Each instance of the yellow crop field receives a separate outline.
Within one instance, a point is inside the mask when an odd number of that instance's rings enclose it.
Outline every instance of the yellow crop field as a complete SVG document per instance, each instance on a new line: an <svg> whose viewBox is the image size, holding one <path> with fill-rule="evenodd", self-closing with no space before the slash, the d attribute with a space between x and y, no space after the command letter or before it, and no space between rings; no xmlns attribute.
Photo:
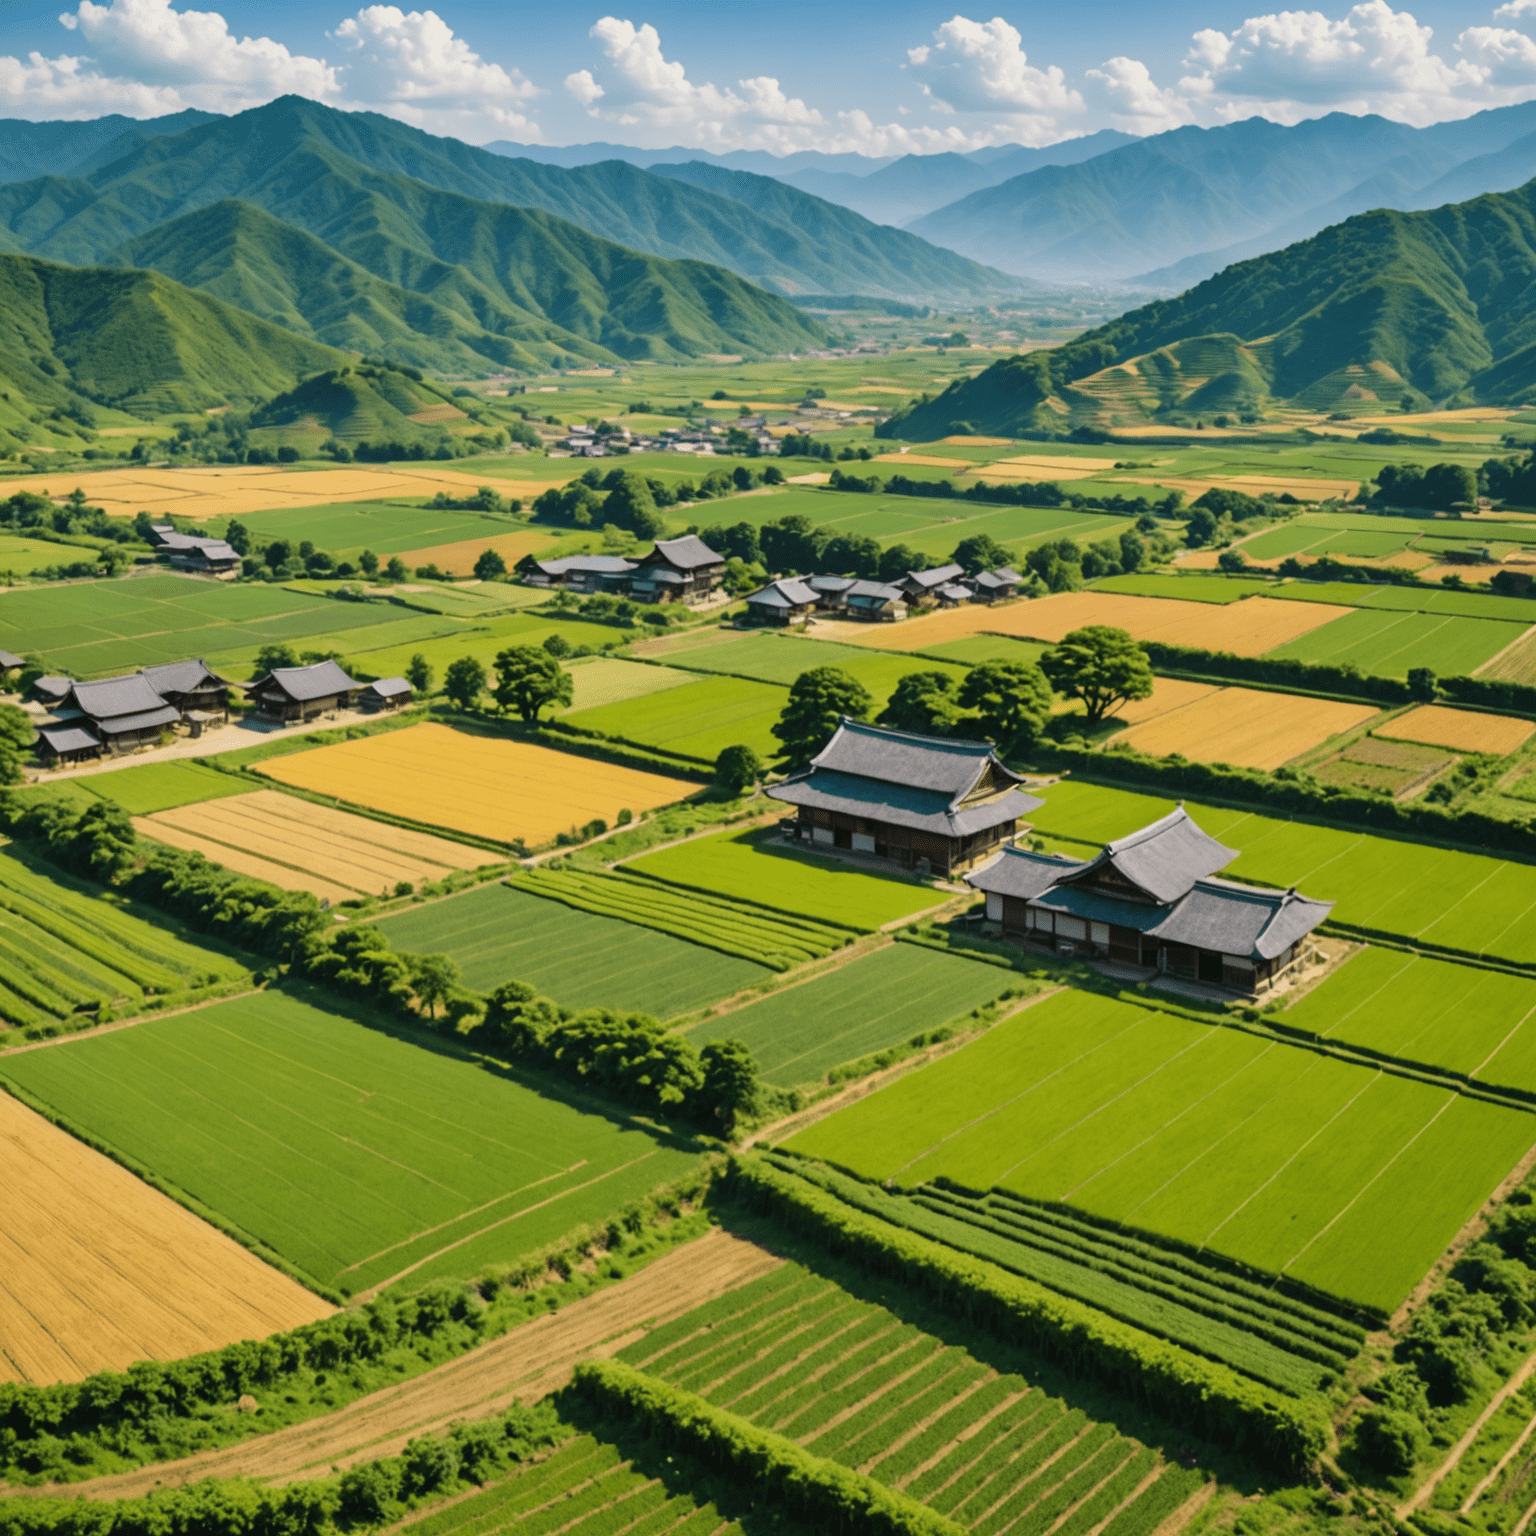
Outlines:
<svg viewBox="0 0 1536 1536"><path fill-rule="evenodd" d="M1435 705L1424 705L1411 710L1372 733L1380 737L1448 748L1452 750L1503 756L1518 750L1536 733L1536 725L1514 718Z"/></svg>
<svg viewBox="0 0 1536 1536"><path fill-rule="evenodd" d="M1067 481L1086 478L1099 473L1101 467L1081 460L1066 465L1056 462L1020 457L974 466L968 473L977 478L985 480L996 479L1050 482Z"/></svg>
<svg viewBox="0 0 1536 1536"><path fill-rule="evenodd" d="M1477 670L1476 676L1522 683L1536 683L1536 628L1535 626Z"/></svg>
<svg viewBox="0 0 1536 1536"><path fill-rule="evenodd" d="M1306 697L1236 687L1211 690L1185 704L1134 725L1115 739L1143 752L1159 756L1178 753L1192 760L1271 770L1315 748L1333 736L1363 724L1378 713L1374 707L1333 702Z"/></svg>
<svg viewBox="0 0 1536 1536"><path fill-rule="evenodd" d="M271 790L187 805L134 820L141 835L197 851L229 868L292 890L305 890L332 902L363 895L388 894L397 883L437 880L454 871L479 868L504 861L497 855L443 838L408 830Z"/></svg>
<svg viewBox="0 0 1536 1536"><path fill-rule="evenodd" d="M600 817L612 825L623 808L637 813L676 802L697 788L693 782L605 763L532 744L469 734L436 724L424 724L266 761L259 770L277 780L411 819L510 843L519 839L533 847L551 841L556 834Z"/></svg>
<svg viewBox="0 0 1536 1536"><path fill-rule="evenodd" d="M1089 625L1106 625L1126 630L1135 638L1256 656L1355 610L1327 604L1249 597L1228 605L1090 591L1056 594L1039 599L993 607L969 605L891 624L865 625L849 622L817 624L809 633L815 637L891 650L916 651L931 645L987 632L1054 643L1074 629Z"/></svg>
<svg viewBox="0 0 1536 1536"><path fill-rule="evenodd" d="M110 515L131 516L144 509L156 514L172 513L196 520L285 508L374 499L473 493L484 480L462 472L415 465L408 469L344 467L290 471L274 466L228 466L128 469L19 477L7 483L11 488L62 497L79 485L91 503L101 505ZM563 484L565 477L543 473L525 480L498 480L497 487L505 496L529 499L549 487Z"/></svg>
<svg viewBox="0 0 1536 1536"><path fill-rule="evenodd" d="M910 453L887 453L875 456L873 462L924 466L953 469L962 469L970 463L964 458Z"/></svg>
<svg viewBox="0 0 1536 1536"><path fill-rule="evenodd" d="M1154 678L1153 692L1147 699L1128 702L1117 711L1114 717L1129 725L1138 724L1158 718L1175 710L1179 710L1222 691L1218 685L1196 683L1184 680L1159 676Z"/></svg>
<svg viewBox="0 0 1536 1536"><path fill-rule="evenodd" d="M944 444L982 447L1012 446L1013 439L1006 438L959 434L945 437L941 440Z"/></svg>
<svg viewBox="0 0 1536 1536"><path fill-rule="evenodd" d="M5 1094L0 1094L0 1187L6 1190L0 1220L0 1381L42 1384L82 1380L99 1371L122 1371L136 1360L175 1359L299 1326L330 1315L333 1308L179 1205Z"/></svg>
<svg viewBox="0 0 1536 1536"><path fill-rule="evenodd" d="M476 560L488 547L500 554L510 570L528 554L535 553L556 542L556 536L533 530L521 530L487 537L430 546L403 554L400 558L409 570L424 565L433 564L446 574L456 576L472 576Z"/></svg>

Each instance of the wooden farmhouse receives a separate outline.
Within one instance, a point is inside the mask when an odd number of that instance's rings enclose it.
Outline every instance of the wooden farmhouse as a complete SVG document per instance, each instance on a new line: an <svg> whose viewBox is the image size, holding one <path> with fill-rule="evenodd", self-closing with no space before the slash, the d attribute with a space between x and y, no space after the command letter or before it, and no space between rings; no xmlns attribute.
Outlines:
<svg viewBox="0 0 1536 1536"><path fill-rule="evenodd" d="M904 593L900 587L869 580L856 580L846 589L842 606L848 617L876 622L901 620L906 617L908 611Z"/></svg>
<svg viewBox="0 0 1536 1536"><path fill-rule="evenodd" d="M173 568L220 576L238 575L241 565L241 557L227 541L178 533L172 525L150 525L150 540L157 555L168 560Z"/></svg>
<svg viewBox="0 0 1536 1536"><path fill-rule="evenodd" d="M1158 821L1106 846L1095 858L1081 861L1010 846L965 879L986 896L988 919L1006 930L1065 952L1090 955L1251 995L1265 991L1306 959L1308 935L1326 918L1333 905L1289 891L1259 888L1215 877L1238 854L1204 833L1181 806Z"/></svg>
<svg viewBox="0 0 1536 1536"><path fill-rule="evenodd" d="M202 659L184 661L143 668L140 673L166 702L174 704L186 719L200 713L204 723L218 719L228 719L230 683L213 672Z"/></svg>
<svg viewBox="0 0 1536 1536"><path fill-rule="evenodd" d="M962 585L965 575L964 568L958 564L952 563L920 571L909 571L899 584L910 605L915 606L928 602L943 601L946 592L955 589L963 593L961 600L969 600L971 592ZM952 604L956 599L950 596L949 600Z"/></svg>
<svg viewBox="0 0 1536 1536"><path fill-rule="evenodd" d="M946 877L989 856L1021 829L1020 818L1044 803L1020 789L1021 779L1003 766L990 743L930 737L868 725L845 717L827 747L814 759L809 769L766 791L769 796L797 808L796 833L804 842L886 858L905 868Z"/></svg>
<svg viewBox="0 0 1536 1536"><path fill-rule="evenodd" d="M672 601L695 603L710 597L724 569L725 557L712 550L697 535L686 535L672 540L658 540L653 550L641 559L630 577L629 590L637 601L652 603Z"/></svg>
<svg viewBox="0 0 1536 1536"><path fill-rule="evenodd" d="M974 602L991 603L1015 596L1023 581L1018 573L1007 567L1001 567L993 571L983 571L969 579L974 595Z"/></svg>
<svg viewBox="0 0 1536 1536"><path fill-rule="evenodd" d="M545 560L527 556L518 566L519 573L530 585L563 588L587 594L625 589L637 563L619 556L605 555L578 555Z"/></svg>
<svg viewBox="0 0 1536 1536"><path fill-rule="evenodd" d="M388 712L400 709L411 703L413 699L412 685L402 676L375 680L363 688L358 700L360 707L367 712Z"/></svg>
<svg viewBox="0 0 1536 1536"><path fill-rule="evenodd" d="M37 746L39 755L52 764L58 766L72 766L101 756L104 750L102 741L88 729L82 726L58 725L39 728Z"/></svg>
<svg viewBox="0 0 1536 1536"><path fill-rule="evenodd" d="M746 602L749 617L758 622L781 626L812 616L818 604L818 593L799 577L778 578L747 597Z"/></svg>
<svg viewBox="0 0 1536 1536"><path fill-rule="evenodd" d="M245 686L259 713L269 719L300 723L347 706L363 685L353 679L334 661L326 660L307 667L275 669Z"/></svg>
<svg viewBox="0 0 1536 1536"><path fill-rule="evenodd" d="M156 743L164 731L180 723L181 711L162 697L142 673L115 678L73 683L55 708L62 720L89 730L111 751L119 753Z"/></svg>

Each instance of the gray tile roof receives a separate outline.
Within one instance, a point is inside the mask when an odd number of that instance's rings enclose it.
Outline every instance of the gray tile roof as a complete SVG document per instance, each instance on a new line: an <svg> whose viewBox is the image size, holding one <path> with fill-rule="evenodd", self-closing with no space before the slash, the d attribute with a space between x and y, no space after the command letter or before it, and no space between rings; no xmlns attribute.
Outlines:
<svg viewBox="0 0 1536 1536"><path fill-rule="evenodd" d="M412 691L412 685L403 677L388 678L376 680L368 685L371 690L382 697L395 697Z"/></svg>
<svg viewBox="0 0 1536 1536"><path fill-rule="evenodd" d="M96 729L106 735L113 735L136 732L178 723L181 718L180 711L173 705L161 703L157 708L149 709L137 713L94 719Z"/></svg>
<svg viewBox="0 0 1536 1536"><path fill-rule="evenodd" d="M982 590L996 590L1021 584L1022 578L1010 568L1003 567L993 571L984 571L970 579Z"/></svg>
<svg viewBox="0 0 1536 1536"><path fill-rule="evenodd" d="M615 574L626 573L636 568L636 562L618 556L598 555L576 555L549 560L532 562L538 569L551 576L557 576L573 572L587 572L601 574Z"/></svg>
<svg viewBox="0 0 1536 1536"><path fill-rule="evenodd" d="M130 675L92 681L75 682L61 702L64 707L72 705L93 720L104 721L142 714L170 707L147 679L140 672ZM171 707L172 717L177 712Z"/></svg>
<svg viewBox="0 0 1536 1536"><path fill-rule="evenodd" d="M827 769L881 781L943 793L955 802L973 789L987 765L996 758L991 743L928 736L866 724L845 717L826 747L812 762L812 769ZM1020 778L1003 768L1006 778L1017 784Z"/></svg>
<svg viewBox="0 0 1536 1536"><path fill-rule="evenodd" d="M937 595L954 602L962 602L969 601L974 595L969 587L956 584L947 584L937 589Z"/></svg>
<svg viewBox="0 0 1536 1536"><path fill-rule="evenodd" d="M23 658L0 648L0 670L9 670L23 666Z"/></svg>
<svg viewBox="0 0 1536 1536"><path fill-rule="evenodd" d="M209 561L236 561L240 558L237 551L225 540L195 540L193 552Z"/></svg>
<svg viewBox="0 0 1536 1536"><path fill-rule="evenodd" d="M54 752L60 754L101 747L102 743L89 731L79 727L66 727L48 728L39 729L38 736Z"/></svg>
<svg viewBox="0 0 1536 1536"><path fill-rule="evenodd" d="M278 668L246 685L248 691L255 691L273 682L295 702L307 702L356 690L362 686L348 675L335 661L327 660L302 668Z"/></svg>
<svg viewBox="0 0 1536 1536"><path fill-rule="evenodd" d="M1091 879L1095 871L1108 867L1159 902L1171 902L1188 891L1198 879L1214 874L1237 857L1237 851L1226 847L1205 833L1188 815L1181 803L1174 811L1143 828L1106 845L1100 855L1086 866L1079 878Z"/></svg>
<svg viewBox="0 0 1536 1536"><path fill-rule="evenodd" d="M140 673L158 693L191 693L207 685L218 687L230 686L226 680L213 673L201 658L141 668Z"/></svg>
<svg viewBox="0 0 1536 1536"><path fill-rule="evenodd" d="M722 564L726 558L715 552L696 535L684 535L674 540L657 540L653 553L647 559L659 557L681 570L692 570L711 565Z"/></svg>
<svg viewBox="0 0 1536 1536"><path fill-rule="evenodd" d="M840 812L949 837L967 836L1015 819L1039 807L1041 800L1016 789L972 806L955 809L949 794L826 770L817 770L768 789L768 796L788 804Z"/></svg>
<svg viewBox="0 0 1536 1536"><path fill-rule="evenodd" d="M817 593L800 578L779 578L746 598L749 604L784 608L814 604L817 600Z"/></svg>
<svg viewBox="0 0 1536 1536"><path fill-rule="evenodd" d="M818 592L835 594L846 592L857 584L856 579L826 574L817 574L806 578L807 584Z"/></svg>
<svg viewBox="0 0 1536 1536"><path fill-rule="evenodd" d="M1087 868L1086 861L1069 859L1064 856L1039 853L1024 848L1008 847L986 865L964 876L977 890L1031 901L1041 896L1066 874Z"/></svg>
<svg viewBox="0 0 1536 1536"><path fill-rule="evenodd" d="M74 684L74 680L66 676L45 675L36 679L33 685L33 691L39 695L59 702L67 697Z"/></svg>
<svg viewBox="0 0 1536 1536"><path fill-rule="evenodd" d="M901 600L907 595L900 587L867 580L855 580L847 590L848 601L858 600L868 603L875 603Z"/></svg>
<svg viewBox="0 0 1536 1536"><path fill-rule="evenodd" d="M951 582L956 578L964 575L964 568L955 562L941 566L921 571L912 571L907 573L905 582L924 590L934 590Z"/></svg>

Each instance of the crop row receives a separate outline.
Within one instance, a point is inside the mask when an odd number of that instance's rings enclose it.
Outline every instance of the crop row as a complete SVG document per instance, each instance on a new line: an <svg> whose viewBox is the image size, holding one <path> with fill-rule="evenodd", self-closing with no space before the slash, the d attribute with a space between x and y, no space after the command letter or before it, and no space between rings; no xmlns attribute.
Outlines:
<svg viewBox="0 0 1536 1536"><path fill-rule="evenodd" d="M1232 1312L1223 1320L1218 1304L1197 1296L1187 1301L1177 1288L1113 1270L1100 1262L1085 1263L1068 1249L1026 1245L980 1218L948 1214L942 1206L932 1208L921 1200L896 1196L803 1160L782 1159L776 1165L812 1183L849 1206L1033 1280L1174 1343L1224 1363L1283 1391L1299 1395L1315 1389L1322 1374L1316 1357L1325 1353L1312 1343L1298 1348L1276 1329L1261 1337L1252 1321ZM1335 1370L1343 1361L1326 1354L1322 1362Z"/></svg>
<svg viewBox="0 0 1536 1536"><path fill-rule="evenodd" d="M652 881L605 872L549 871L537 869L510 875L507 885L596 915L611 917L661 931L694 943L754 961L782 971L826 955L850 941L851 933L831 926L804 921L742 903L707 897Z"/></svg>
<svg viewBox="0 0 1536 1536"><path fill-rule="evenodd" d="M1237 1290L1227 1293L1221 1287L1221 1272L1207 1269L1202 1276L1072 1235L1051 1223L1035 1221L998 1201L967 1199L930 1186L914 1195L914 1204L1023 1248L1058 1257L1177 1302L1205 1316L1247 1330L1289 1352L1338 1371L1357 1353L1361 1342L1337 1331L1325 1330L1279 1308L1268 1308Z"/></svg>

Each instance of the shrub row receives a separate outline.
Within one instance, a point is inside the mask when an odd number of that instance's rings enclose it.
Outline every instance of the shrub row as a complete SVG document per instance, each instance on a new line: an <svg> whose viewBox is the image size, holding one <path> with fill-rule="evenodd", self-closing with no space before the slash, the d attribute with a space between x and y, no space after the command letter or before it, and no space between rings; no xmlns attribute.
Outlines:
<svg viewBox="0 0 1536 1536"><path fill-rule="evenodd" d="M682 1449L738 1484L750 1483L784 1506L785 1513L819 1531L865 1533L869 1536L963 1536L963 1528L904 1496L852 1470L811 1454L784 1436L757 1427L687 1391L658 1380L616 1360L582 1362L576 1366L571 1391L600 1413L645 1431L663 1445Z"/></svg>
<svg viewBox="0 0 1536 1536"><path fill-rule="evenodd" d="M849 1208L834 1197L757 1159L735 1158L732 1165L732 1187L744 1202L765 1210L829 1248L924 1291L941 1307L995 1328L1004 1337L1025 1340L1043 1354L1099 1376L1144 1401L1150 1407L1238 1451L1257 1457L1288 1473L1313 1464L1329 1442L1328 1424L1314 1403L1288 1400L1219 1364L1201 1358L1030 1281Z"/></svg>
<svg viewBox="0 0 1536 1536"><path fill-rule="evenodd" d="M1154 668L1167 671L1186 671L1235 681L1274 684L1319 693L1341 694L1390 705L1410 702L1413 696L1404 680L1364 674L1354 665L1338 666L1309 662L1293 658L1243 655L1143 640L1140 644Z"/></svg>

